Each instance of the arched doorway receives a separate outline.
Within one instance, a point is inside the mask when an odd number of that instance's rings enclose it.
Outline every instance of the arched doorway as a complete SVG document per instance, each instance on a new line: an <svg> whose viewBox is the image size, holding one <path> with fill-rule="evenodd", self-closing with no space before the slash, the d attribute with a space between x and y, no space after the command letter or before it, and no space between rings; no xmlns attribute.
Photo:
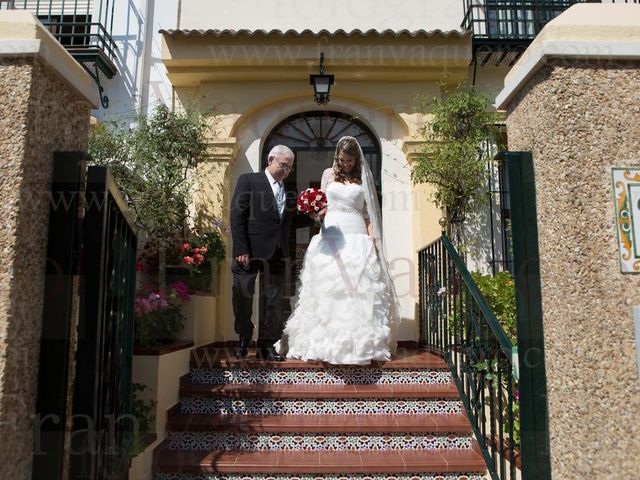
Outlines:
<svg viewBox="0 0 640 480"><path fill-rule="evenodd" d="M332 165L336 144L342 136L349 135L357 139L370 166L373 174L379 199L381 199L381 151L379 141L372 131L361 121L347 114L331 111L301 112L287 118L274 127L265 140L261 154L261 170L267 166L268 153L275 145L283 144L292 149L296 157L293 170L285 181L287 190L299 192L309 187L320 187L320 180L323 171ZM290 252L296 252L294 260L296 277L302 265L303 257L310 240L318 231L317 226L292 230L290 242Z"/></svg>
<svg viewBox="0 0 640 480"><path fill-rule="evenodd" d="M261 160L261 169L265 168L267 164L267 156L272 147L278 144L284 144L293 150L296 155L296 160L294 169L286 180L287 187L299 191L319 181L323 170L331 166L336 143L342 136L349 135L357 139L371 168L379 196L381 191L381 159L380 146L377 138L371 130L360 120L344 113L328 111L314 111L301 113L288 117L277 125L269 134L263 146Z"/></svg>

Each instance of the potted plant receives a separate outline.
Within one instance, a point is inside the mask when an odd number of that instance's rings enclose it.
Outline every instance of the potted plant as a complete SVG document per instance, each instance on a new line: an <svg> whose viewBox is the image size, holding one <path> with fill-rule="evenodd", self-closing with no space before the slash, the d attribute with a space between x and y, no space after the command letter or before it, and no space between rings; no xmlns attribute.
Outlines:
<svg viewBox="0 0 640 480"><path fill-rule="evenodd" d="M434 186L433 201L444 213L443 222L449 237L455 240L462 224L478 204L486 201L486 187L488 183L488 175L485 155L481 146L487 142L493 142L497 137L496 123L498 118L496 114L487 112L488 96L473 89L459 86L456 90L441 97L416 97L416 110L425 114L431 114L431 121L421 126L420 133L430 142L423 149L412 168L411 177L414 184L425 183ZM446 85L441 86L446 90Z"/></svg>
<svg viewBox="0 0 640 480"><path fill-rule="evenodd" d="M185 240L177 241L168 252L167 281L182 280L188 285L190 292L200 292L218 294L218 266L225 256L225 246L222 236L224 225L220 220L214 220L210 228L195 228L191 230L189 235Z"/></svg>
<svg viewBox="0 0 640 480"><path fill-rule="evenodd" d="M135 312L136 318L134 330L134 342L135 346L152 347L170 344L176 342L184 324L184 317L181 312L182 302L190 299L187 285L182 282L172 282L166 290L157 290L146 287L137 293L135 304Z"/></svg>
<svg viewBox="0 0 640 480"><path fill-rule="evenodd" d="M146 239L145 257L158 256L152 272L159 289L164 289L167 283L165 273L167 251L176 236L181 235L189 219L189 207L194 187L194 174L199 164L207 155L207 134L210 128L206 118L209 114L202 115L196 112L171 111L167 106L159 103L150 115L137 117L134 124L99 123L91 129L89 150L93 163L109 167L133 215L137 227Z"/></svg>

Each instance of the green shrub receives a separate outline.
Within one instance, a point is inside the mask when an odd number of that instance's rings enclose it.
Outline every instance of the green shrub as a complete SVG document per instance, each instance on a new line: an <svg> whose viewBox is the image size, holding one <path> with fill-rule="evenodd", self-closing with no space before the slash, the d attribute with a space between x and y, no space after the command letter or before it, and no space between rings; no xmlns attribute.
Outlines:
<svg viewBox="0 0 640 480"><path fill-rule="evenodd" d="M144 384L132 383L132 390L131 413L135 420L133 431L133 441L131 447L131 455L134 457L141 453L145 450L144 439L145 436L152 431L155 419L155 410L157 402L151 398L146 402L138 395L150 388Z"/></svg>
<svg viewBox="0 0 640 480"><path fill-rule="evenodd" d="M517 343L516 301L515 300L515 284L510 272L498 272L495 276L489 275L483 275L477 272L473 272L472 276L478 287L485 298L499 323L514 345Z"/></svg>

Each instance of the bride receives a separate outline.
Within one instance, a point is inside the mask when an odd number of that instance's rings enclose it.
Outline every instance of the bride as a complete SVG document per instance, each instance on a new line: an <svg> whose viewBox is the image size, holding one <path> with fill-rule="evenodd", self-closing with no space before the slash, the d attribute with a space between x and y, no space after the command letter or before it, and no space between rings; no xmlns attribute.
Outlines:
<svg viewBox="0 0 640 480"><path fill-rule="evenodd" d="M343 137L337 143L333 167L324 170L320 187L327 195L328 205L320 233L312 238L305 255L295 307L286 324L282 338L275 347L289 358L324 361L334 364L368 364L373 360L389 360L396 350L399 317L398 302L390 276L381 238L380 211L371 171L355 138Z"/></svg>

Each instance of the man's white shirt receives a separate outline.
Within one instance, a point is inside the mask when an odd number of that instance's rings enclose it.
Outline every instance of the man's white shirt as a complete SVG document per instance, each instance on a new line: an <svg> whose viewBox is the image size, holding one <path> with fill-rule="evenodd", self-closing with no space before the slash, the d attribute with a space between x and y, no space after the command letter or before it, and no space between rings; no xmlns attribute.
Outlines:
<svg viewBox="0 0 640 480"><path fill-rule="evenodd" d="M278 210L280 218L282 218L283 213L285 204L284 186L282 182L279 182L273 178L273 177L266 168L264 171L271 186L274 196Z"/></svg>

